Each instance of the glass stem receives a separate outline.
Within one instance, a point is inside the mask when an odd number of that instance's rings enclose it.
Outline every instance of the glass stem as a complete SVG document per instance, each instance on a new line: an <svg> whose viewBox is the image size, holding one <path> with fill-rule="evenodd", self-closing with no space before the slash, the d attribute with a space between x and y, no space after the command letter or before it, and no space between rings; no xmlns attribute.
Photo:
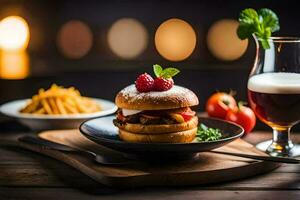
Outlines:
<svg viewBox="0 0 300 200"><path fill-rule="evenodd" d="M274 128L273 131L273 140L271 144L268 148L267 151L270 155L275 156L287 156L291 155L292 152L291 151L294 145L290 139L290 131L291 127L286 127L288 128L282 128L278 129Z"/></svg>
<svg viewBox="0 0 300 200"><path fill-rule="evenodd" d="M273 129L273 142L275 142L280 145L287 145L290 141L291 143L290 136L290 130L291 128L289 127L285 129Z"/></svg>

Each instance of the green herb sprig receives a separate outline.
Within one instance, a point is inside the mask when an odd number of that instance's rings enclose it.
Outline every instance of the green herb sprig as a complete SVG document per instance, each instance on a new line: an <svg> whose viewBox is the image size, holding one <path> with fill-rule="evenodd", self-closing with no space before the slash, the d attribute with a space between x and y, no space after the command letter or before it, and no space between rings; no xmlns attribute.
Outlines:
<svg viewBox="0 0 300 200"><path fill-rule="evenodd" d="M270 48L269 39L270 38L272 33L278 31L280 28L278 16L271 10L266 8L261 9L257 11L251 8L247 8L242 11L241 12L238 19L239 21L239 26L237 30L237 34L239 38L243 40L251 37L253 33L257 38L258 38L260 43L264 49L268 49Z"/></svg>
<svg viewBox="0 0 300 200"><path fill-rule="evenodd" d="M171 78L179 73L180 71L176 68L171 67L163 69L160 65L156 64L154 65L153 66L153 70L156 77L161 77L166 79Z"/></svg>
<svg viewBox="0 0 300 200"><path fill-rule="evenodd" d="M214 128L210 128L205 125L201 123L198 128L196 136L197 141L201 142L208 141L214 141L220 139L222 136L221 130L219 129Z"/></svg>

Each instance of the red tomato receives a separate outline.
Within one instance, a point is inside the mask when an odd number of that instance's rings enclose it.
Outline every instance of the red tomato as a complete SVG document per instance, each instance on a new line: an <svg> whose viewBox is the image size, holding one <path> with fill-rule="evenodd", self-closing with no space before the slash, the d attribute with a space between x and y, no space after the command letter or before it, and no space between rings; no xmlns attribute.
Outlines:
<svg viewBox="0 0 300 200"><path fill-rule="evenodd" d="M208 100L206 104L206 112L207 112L209 116L218 118L225 119L226 115L229 110L234 109L237 105L235 100L232 95L222 92L216 92L218 93L214 93Z"/></svg>
<svg viewBox="0 0 300 200"><path fill-rule="evenodd" d="M116 118L121 121L124 121L125 119L124 115L120 112L118 112Z"/></svg>
<svg viewBox="0 0 300 200"><path fill-rule="evenodd" d="M237 124L241 125L244 129L246 134L250 132L254 127L256 123L256 118L254 113L251 108L245 106L239 105L236 109L228 111L227 115L226 116L226 120L237 123Z"/></svg>
<svg viewBox="0 0 300 200"><path fill-rule="evenodd" d="M185 122L190 120L194 115L195 117L195 112L193 111L187 111L180 113L180 114L184 119Z"/></svg>

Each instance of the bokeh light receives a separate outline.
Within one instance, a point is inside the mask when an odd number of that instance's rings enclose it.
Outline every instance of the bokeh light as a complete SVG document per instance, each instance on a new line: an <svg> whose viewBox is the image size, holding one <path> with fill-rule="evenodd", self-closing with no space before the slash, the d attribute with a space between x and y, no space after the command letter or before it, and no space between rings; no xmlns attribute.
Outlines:
<svg viewBox="0 0 300 200"><path fill-rule="evenodd" d="M18 16L11 16L4 18L0 23L0 47L4 50L23 50L27 48L29 40L29 28L27 22L22 18Z"/></svg>
<svg viewBox="0 0 300 200"><path fill-rule="evenodd" d="M141 54L146 48L148 44L148 34L146 29L143 24L135 19L131 18L123 18L116 21L111 27L108 32L107 38L109 46L113 53L120 57L124 59L131 59L135 58Z"/></svg>
<svg viewBox="0 0 300 200"><path fill-rule="evenodd" d="M240 40L237 35L236 31L238 27L238 21L230 19L223 19L214 23L210 28L208 32L207 39L207 44L209 49L214 56L220 60L229 61L235 60L242 56L245 52L247 48L248 44L248 40Z"/></svg>
<svg viewBox="0 0 300 200"><path fill-rule="evenodd" d="M160 55L169 60L174 61L180 61L185 59L191 55L195 48L196 44L196 34L194 30L191 25L184 21L180 19L173 18L166 21L161 24L158 28L155 34L155 44L156 48Z"/></svg>
<svg viewBox="0 0 300 200"><path fill-rule="evenodd" d="M78 20L73 20L64 24L60 30L58 34L57 40L57 44L59 48L63 55L69 58L73 59L77 59L81 58L87 54L91 48L92 47L93 39L92 31L90 29L85 23Z"/></svg>
<svg viewBox="0 0 300 200"><path fill-rule="evenodd" d="M0 78L5 79L21 79L26 78L29 74L29 61L28 54L24 51L1 51L0 56Z"/></svg>

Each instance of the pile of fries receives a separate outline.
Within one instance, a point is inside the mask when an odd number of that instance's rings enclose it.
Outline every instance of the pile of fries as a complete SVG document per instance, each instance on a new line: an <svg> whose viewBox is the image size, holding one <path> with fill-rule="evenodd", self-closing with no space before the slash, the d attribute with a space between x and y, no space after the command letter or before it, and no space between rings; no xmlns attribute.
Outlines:
<svg viewBox="0 0 300 200"><path fill-rule="evenodd" d="M64 88L53 84L49 90L40 89L37 95L34 95L30 101L24 108L19 111L22 113L39 114L62 115L72 114L93 113L101 110L101 106L90 98L81 96L79 91L72 87L68 88Z"/></svg>

